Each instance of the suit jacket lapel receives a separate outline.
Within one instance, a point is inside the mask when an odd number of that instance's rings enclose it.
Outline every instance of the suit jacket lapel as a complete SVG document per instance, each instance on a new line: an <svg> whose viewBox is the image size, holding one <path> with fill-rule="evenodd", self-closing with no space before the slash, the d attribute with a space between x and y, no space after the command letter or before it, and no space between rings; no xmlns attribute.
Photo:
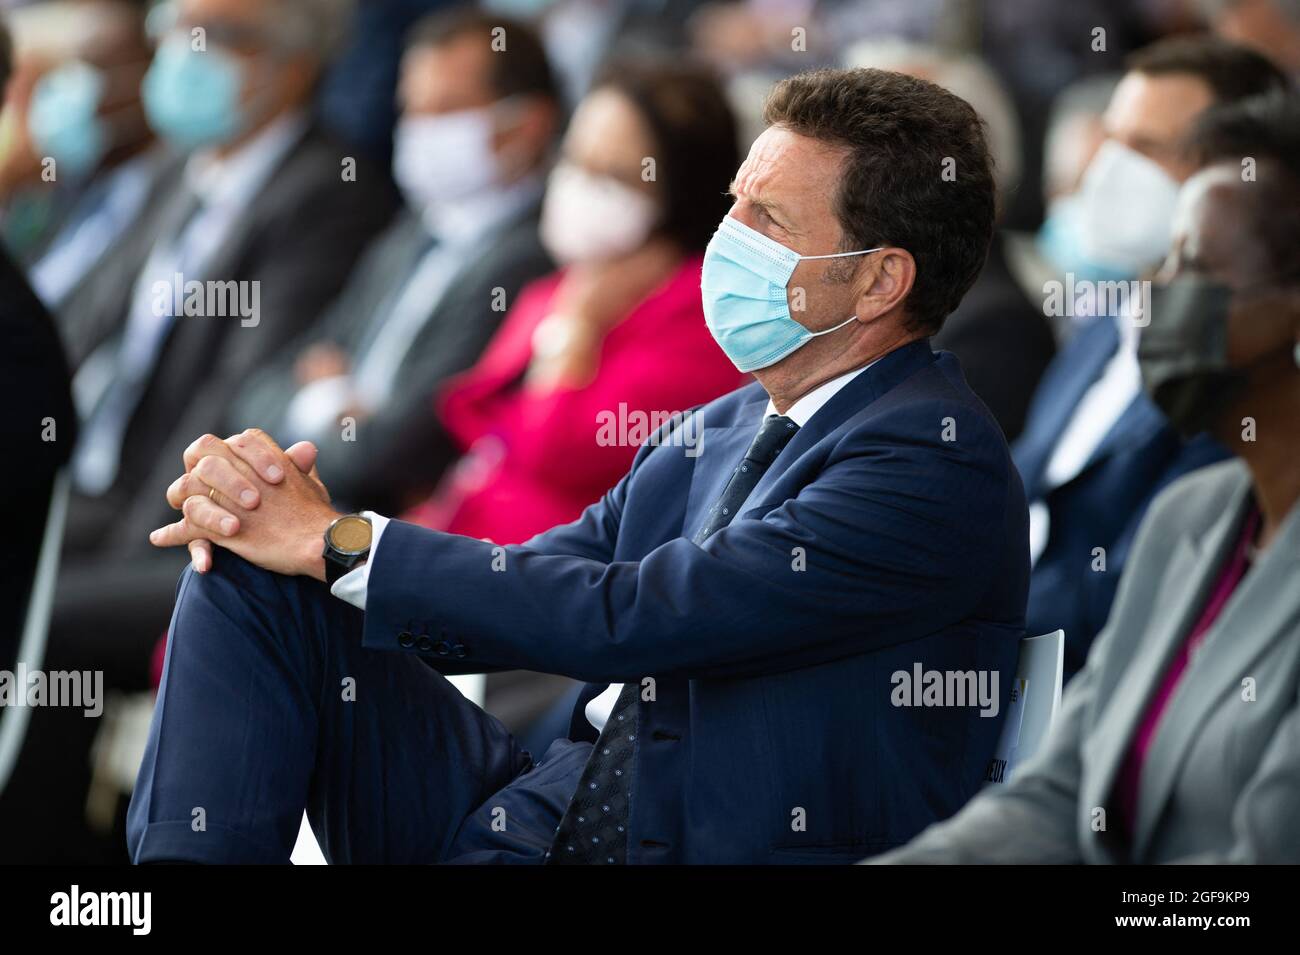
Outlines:
<svg viewBox="0 0 1300 955"><path fill-rule="evenodd" d="M1075 479L1084 474L1117 450L1129 450L1146 446L1167 424L1167 420L1145 393L1139 393L1133 400L1093 452Z"/></svg>
<svg viewBox="0 0 1300 955"><path fill-rule="evenodd" d="M208 257L196 277L200 279L235 279L240 258L246 247L249 235L265 217L283 214L282 204L277 202L275 197L282 189L281 183L294 180L296 173L294 168L306 150L310 150L309 138L315 135L315 127L309 124L304 127L284 149L262 184L231 222L220 244Z"/></svg>
<svg viewBox="0 0 1300 955"><path fill-rule="evenodd" d="M748 502L760 501L783 472L803 453L850 418L917 371L936 360L927 339L922 339L891 352L846 385L825 404L788 444L749 495ZM756 388L754 397L741 406L731 426L704 428L692 475L682 533L689 538L697 530L707 509L720 497L732 473L757 434L768 400L766 392Z"/></svg>
<svg viewBox="0 0 1300 955"><path fill-rule="evenodd" d="M940 358L931 350L928 338L910 343L888 354L848 383L837 393L800 429L760 480L748 498L747 507L762 502L777 480L803 453L913 374ZM955 361L949 353L944 353L943 362Z"/></svg>
<svg viewBox="0 0 1300 955"><path fill-rule="evenodd" d="M1035 403L1045 409L1030 420L1028 429L1016 443L1014 457L1028 496L1032 500L1044 493L1040 487L1042 475L1058 442L1076 407L1090 386L1100 377L1119 344L1118 331L1109 317L1101 317L1076 333L1077 337L1055 359L1054 366L1064 369L1059 384L1045 400L1040 395Z"/></svg>
<svg viewBox="0 0 1300 955"><path fill-rule="evenodd" d="M756 388L757 395L740 406L735 417L735 423L729 426L705 427L699 435L681 534L690 539L699 527L708 508L720 497L730 477L758 431L768 399L766 392Z"/></svg>
<svg viewBox="0 0 1300 955"><path fill-rule="evenodd" d="M1126 669L1088 742L1086 758L1092 768L1086 776L1082 796L1085 806L1104 807L1112 805L1111 796L1120 766L1131 744L1133 735L1157 685L1180 646L1199 609L1207 589L1204 556L1191 535L1181 537L1162 575L1148 632L1140 639L1141 650Z"/></svg>
<svg viewBox="0 0 1300 955"><path fill-rule="evenodd" d="M1297 569L1300 564L1300 509L1293 509L1273 544L1246 573L1193 657L1162 719L1160 732L1154 739L1143 770L1133 858L1143 858L1158 827L1182 765L1207 718L1227 696L1240 693L1242 680L1273 643L1294 634L1300 610L1300 588L1295 585ZM1244 480L1225 516L1214 526L1211 544L1215 559L1209 562L1206 577L1216 579L1237 542L1251 498L1249 483Z"/></svg>
<svg viewBox="0 0 1300 955"><path fill-rule="evenodd" d="M1141 648L1119 682L1089 741L1087 759L1091 766L1082 794L1087 806L1109 806L1118 771L1132 743L1134 733L1166 671L1202 610L1227 552L1231 549L1247 499L1248 483L1244 480L1230 505L1200 541L1187 532L1180 539L1162 574L1147 633L1140 639ZM1147 769L1142 776L1140 802L1145 802L1152 796Z"/></svg>

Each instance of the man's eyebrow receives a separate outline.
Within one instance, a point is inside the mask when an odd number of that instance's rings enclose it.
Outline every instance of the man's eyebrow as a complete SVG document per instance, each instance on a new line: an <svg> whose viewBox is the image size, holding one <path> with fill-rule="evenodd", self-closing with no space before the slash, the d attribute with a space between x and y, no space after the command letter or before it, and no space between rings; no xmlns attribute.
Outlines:
<svg viewBox="0 0 1300 955"><path fill-rule="evenodd" d="M746 196L745 201L770 214L775 211L783 221L786 217L783 208L780 204L760 197ZM740 198L736 191L736 180L733 179L728 185L727 194L738 201Z"/></svg>

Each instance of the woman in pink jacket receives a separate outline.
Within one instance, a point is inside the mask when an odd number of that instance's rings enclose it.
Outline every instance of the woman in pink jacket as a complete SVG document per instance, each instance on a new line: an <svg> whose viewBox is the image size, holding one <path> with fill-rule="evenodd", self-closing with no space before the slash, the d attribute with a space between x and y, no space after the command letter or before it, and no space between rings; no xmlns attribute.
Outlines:
<svg viewBox="0 0 1300 955"><path fill-rule="evenodd" d="M542 216L542 238L562 269L525 289L478 365L451 382L438 399L438 414L465 452L431 498L407 517L432 528L515 544L551 527L572 520L622 478L638 447L662 420L735 389L743 379L713 341L704 323L698 286L703 249L730 204L725 192L737 159L735 124L721 89L710 75L691 67L625 63L597 84L576 110L549 185Z"/></svg>

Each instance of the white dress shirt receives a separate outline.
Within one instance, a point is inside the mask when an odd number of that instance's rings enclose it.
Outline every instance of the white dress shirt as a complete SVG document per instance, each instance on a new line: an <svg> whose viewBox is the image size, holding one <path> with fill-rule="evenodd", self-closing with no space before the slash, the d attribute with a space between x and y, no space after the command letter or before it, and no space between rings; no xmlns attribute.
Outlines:
<svg viewBox="0 0 1300 955"><path fill-rule="evenodd" d="M436 243L421 259L398 290L367 320L375 326L364 338L364 345L353 358L352 372L320 379L303 386L292 398L284 415L287 440L319 440L328 429L336 428L339 416L354 407L367 414L384 405L392 395L403 362L449 288L464 269L480 257L505 225L539 200L545 187L540 175L530 175L520 180L426 210L422 218Z"/></svg>
<svg viewBox="0 0 1300 955"><path fill-rule="evenodd" d="M371 560L339 578L332 586L331 591L333 595L365 611L369 571L388 519L369 511L363 512L372 522ZM787 410L786 415L801 428L845 386L876 362L871 363L837 377L817 387L799 399ZM598 732L602 729L623 687L622 683L615 683L589 702L583 711L590 723ZM770 398L763 419L778 413Z"/></svg>
<svg viewBox="0 0 1300 955"><path fill-rule="evenodd" d="M173 289L179 275L183 282L203 279L210 261L306 127L307 119L297 112L277 119L230 155L222 157L211 151L196 152L187 162L183 176L199 206L177 234L160 236L136 280L122 336L105 343L85 361L73 381L74 398L86 423L72 461L72 472L78 491L94 496L106 492L116 480L124 437L138 402L177 318L170 307L158 308L157 283Z"/></svg>

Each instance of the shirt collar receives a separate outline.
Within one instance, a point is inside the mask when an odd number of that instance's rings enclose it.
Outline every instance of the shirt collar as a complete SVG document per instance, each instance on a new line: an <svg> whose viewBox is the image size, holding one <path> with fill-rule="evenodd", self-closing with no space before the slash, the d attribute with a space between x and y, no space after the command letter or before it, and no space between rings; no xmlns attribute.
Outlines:
<svg viewBox="0 0 1300 955"><path fill-rule="evenodd" d="M188 185L205 206L244 206L250 202L271 175L278 164L306 130L308 120L304 114L295 111L279 117L228 156L220 156L213 150L202 150L195 153L187 161L184 174Z"/></svg>
<svg viewBox="0 0 1300 955"><path fill-rule="evenodd" d="M426 229L435 237L452 245L464 246L475 242L517 216L540 200L544 187L544 179L540 173L532 173L504 186L491 188L453 202L445 202L423 209L421 217Z"/></svg>
<svg viewBox="0 0 1300 955"><path fill-rule="evenodd" d="M797 400L784 414L802 428L812 419L814 415L840 391L858 376L875 364L879 358L867 364L836 377L815 388ZM773 402L770 398L763 419L778 413Z"/></svg>

